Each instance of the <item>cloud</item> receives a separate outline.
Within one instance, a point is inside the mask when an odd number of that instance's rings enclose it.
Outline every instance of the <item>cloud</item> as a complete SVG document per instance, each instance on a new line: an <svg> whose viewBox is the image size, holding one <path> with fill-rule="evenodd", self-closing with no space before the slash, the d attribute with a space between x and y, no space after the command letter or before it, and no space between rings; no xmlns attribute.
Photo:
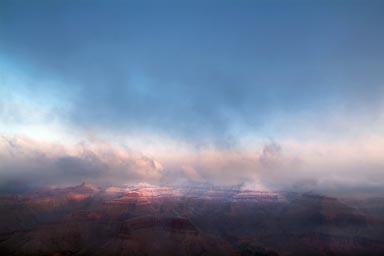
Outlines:
<svg viewBox="0 0 384 256"><path fill-rule="evenodd" d="M4 22L0 23L1 39L0 50L14 65L14 70L25 70L36 83L30 88L41 88L30 93L30 99L52 89L58 91L54 102L67 93L71 94L66 115L73 129L96 129L123 134L130 130L143 130L162 133L198 143L232 144L243 133L260 133L268 136L287 132L306 133L303 128L296 132L297 119L301 119L317 128L324 125L329 133L346 129L349 123L338 126L338 121L329 122L329 116L336 112L353 123L364 121L361 126L369 125L382 111L383 79L381 73L383 36L382 29L383 18L375 2L356 7L354 2L346 4L341 13L337 4L329 2L321 4L274 4L264 0L234 5L232 1L180 3L171 1L167 6L152 2L148 4L132 1L116 1L109 3L97 1L77 3L70 1L37 1L26 3L2 1L1 15ZM40 80L53 81L39 86ZM11 115L15 118L22 114L15 111ZM13 88L14 84L8 81L6 87ZM27 120L23 114L21 122ZM4 66L11 65L5 60Z"/></svg>
<svg viewBox="0 0 384 256"><path fill-rule="evenodd" d="M1 159L0 174L3 185L21 180L30 186L35 186L51 184L70 184L77 183L82 180L88 180L100 184L120 184L136 182L143 180L155 182L162 176L163 167L158 162L141 154L130 152L108 143L94 143L92 144L82 143L74 145L69 145L47 142L36 141L27 137L13 137L11 138L3 137L0 143L0 161Z"/></svg>
<svg viewBox="0 0 384 256"><path fill-rule="evenodd" d="M266 142L260 148L252 147L222 148L214 144L201 148L195 147L179 148L180 152L169 150L167 155L162 151L140 152L125 145L97 139L72 144L70 143L46 142L23 136L3 137L0 143L0 169L1 191L20 191L25 188L51 184L64 185L78 183L85 180L104 186L111 185L121 185L140 182L171 185L186 182L198 182L222 185L242 185L248 188L267 190L312 191L331 194L381 193L380 185L384 177L382 170L384 166L383 155L384 137L373 136L357 138L353 141L305 142L292 141Z"/></svg>
<svg viewBox="0 0 384 256"><path fill-rule="evenodd" d="M108 168L108 166L99 160L97 156L93 154L92 158L86 157L78 157L68 156L60 157L56 160L55 165L69 176L75 175L87 175L91 176L100 174L104 170Z"/></svg>

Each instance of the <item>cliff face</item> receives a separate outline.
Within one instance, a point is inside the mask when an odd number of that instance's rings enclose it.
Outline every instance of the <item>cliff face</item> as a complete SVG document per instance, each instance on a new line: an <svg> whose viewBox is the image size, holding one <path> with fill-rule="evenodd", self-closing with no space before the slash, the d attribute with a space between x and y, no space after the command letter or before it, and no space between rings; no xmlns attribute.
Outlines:
<svg viewBox="0 0 384 256"><path fill-rule="evenodd" d="M342 200L314 195L260 191L246 191L218 188L183 188L134 186L127 188L116 187L101 189L91 184L84 183L78 186L58 189L47 189L21 195L0 195L0 255L384 255L384 213L381 208L374 205L384 205L384 199L379 198L363 200Z"/></svg>

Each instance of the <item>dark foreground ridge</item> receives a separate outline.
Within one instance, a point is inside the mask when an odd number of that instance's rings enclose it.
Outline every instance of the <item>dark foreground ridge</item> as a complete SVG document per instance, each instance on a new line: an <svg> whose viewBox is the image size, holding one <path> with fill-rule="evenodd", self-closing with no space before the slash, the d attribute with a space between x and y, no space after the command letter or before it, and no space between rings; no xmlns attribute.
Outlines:
<svg viewBox="0 0 384 256"><path fill-rule="evenodd" d="M234 188L202 187L159 187L147 185L101 189L91 184L85 183L78 186L52 189L43 189L27 194L0 195L0 255L203 255L237 255L241 256L280 255L384 255L384 198L358 200L333 198L310 194L242 190Z"/></svg>

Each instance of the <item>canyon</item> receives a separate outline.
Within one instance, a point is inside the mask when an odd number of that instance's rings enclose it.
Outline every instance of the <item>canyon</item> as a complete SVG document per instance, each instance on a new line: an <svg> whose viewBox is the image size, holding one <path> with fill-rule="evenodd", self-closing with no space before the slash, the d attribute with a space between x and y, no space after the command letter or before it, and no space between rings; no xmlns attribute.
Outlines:
<svg viewBox="0 0 384 256"><path fill-rule="evenodd" d="M0 255L239 255L243 256L256 255L384 255L384 198L336 198L313 194L282 191L262 191L244 190L239 187L223 187L203 185L165 186L156 186L148 184L140 184L124 186L99 187L85 182L76 186L56 188L42 188L26 193L0 195Z"/></svg>

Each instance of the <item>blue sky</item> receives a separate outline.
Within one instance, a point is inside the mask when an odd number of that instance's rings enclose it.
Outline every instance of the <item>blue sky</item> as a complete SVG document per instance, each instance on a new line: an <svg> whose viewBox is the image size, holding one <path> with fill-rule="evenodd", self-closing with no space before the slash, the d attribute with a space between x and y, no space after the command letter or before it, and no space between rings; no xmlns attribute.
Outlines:
<svg viewBox="0 0 384 256"><path fill-rule="evenodd" d="M101 138L115 142L130 141L130 149L142 151L146 148L168 150L167 143L176 148L214 147L217 151L249 148L252 140L255 150L262 151L264 144L289 142L322 144L337 141L345 146L352 145L354 139L383 135L384 43L384 3L380 1L328 1L324 0L308 1L244 1L47 1L0 1L0 131L7 136L28 136L38 140L52 140L62 142L76 142Z"/></svg>

